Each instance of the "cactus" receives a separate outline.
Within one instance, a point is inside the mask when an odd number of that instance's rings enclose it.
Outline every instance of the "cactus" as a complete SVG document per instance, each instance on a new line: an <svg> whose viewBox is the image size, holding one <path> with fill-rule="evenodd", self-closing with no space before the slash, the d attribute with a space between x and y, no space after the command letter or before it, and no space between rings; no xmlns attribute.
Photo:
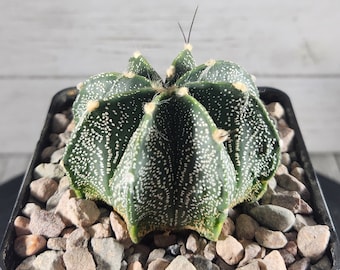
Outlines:
<svg viewBox="0 0 340 270"><path fill-rule="evenodd" d="M196 66L191 53L191 46L187 43L168 69L165 83L140 53L136 53L130 58L127 72L122 74L118 73L103 73L90 78L78 86L80 91L73 106L75 129L65 151L63 162L73 188L79 197L103 201L113 207L125 221L132 240L137 242L148 233L157 230L165 231L187 229L194 230L210 240L217 240L227 213L228 209L244 201L259 199L266 189L267 181L273 176L279 163L280 151L278 134L259 97L259 93L251 75L238 65L232 62L211 60L202 65Z"/></svg>

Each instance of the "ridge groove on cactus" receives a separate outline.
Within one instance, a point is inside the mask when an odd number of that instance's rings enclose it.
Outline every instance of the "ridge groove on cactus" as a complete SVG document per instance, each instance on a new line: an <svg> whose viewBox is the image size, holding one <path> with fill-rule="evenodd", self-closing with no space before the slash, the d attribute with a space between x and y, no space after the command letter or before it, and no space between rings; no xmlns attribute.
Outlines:
<svg viewBox="0 0 340 270"><path fill-rule="evenodd" d="M76 126L66 150L63 159L65 169L78 196L96 200L101 200L112 206L114 210L122 216L126 223L132 240L137 243L148 233L157 230L174 230L189 229L194 230L210 240L217 240L227 213L228 209L244 201L259 199L266 189L267 182L274 174L279 163L280 151L278 134L261 101L253 77L237 64L220 60L211 60L204 64L196 66L191 53L191 45L186 44L167 71L165 82L139 52L130 58L127 73L103 73L92 77L78 85L79 93L73 107L73 113Z"/></svg>

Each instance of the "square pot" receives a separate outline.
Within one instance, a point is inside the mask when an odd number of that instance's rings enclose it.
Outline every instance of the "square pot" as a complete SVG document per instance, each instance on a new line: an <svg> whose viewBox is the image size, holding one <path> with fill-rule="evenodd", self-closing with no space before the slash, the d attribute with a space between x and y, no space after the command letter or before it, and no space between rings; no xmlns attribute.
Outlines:
<svg viewBox="0 0 340 270"><path fill-rule="evenodd" d="M273 102L279 102L285 110L285 118L288 124L295 132L295 136L292 147L296 153L297 159L300 164L305 171L306 179L306 185L311 195L310 203L313 209L313 218L320 224L324 224L329 227L331 235L329 245L326 254L331 262L333 270L340 269L340 252L338 238L325 201L320 185L313 168L307 151L289 98L284 92L276 89L264 87L259 88L261 98L265 104ZM54 114L71 107L75 99L78 92L74 87L60 91L53 97L42 132L31 161L24 178L2 242L0 252L0 265L3 270L10 270L14 269L22 259L14 252L13 244L15 239L14 220L18 216L28 200L29 196L29 186L33 178L34 168L41 163L41 154L44 148L49 145L49 135L51 132L52 119Z"/></svg>

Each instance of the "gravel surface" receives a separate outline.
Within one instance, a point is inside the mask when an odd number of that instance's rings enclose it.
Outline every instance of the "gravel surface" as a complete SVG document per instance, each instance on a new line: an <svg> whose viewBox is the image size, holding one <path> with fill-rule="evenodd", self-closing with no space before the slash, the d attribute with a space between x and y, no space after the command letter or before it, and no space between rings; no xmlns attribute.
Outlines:
<svg viewBox="0 0 340 270"><path fill-rule="evenodd" d="M17 269L115 269L120 270L129 269L182 269L227 270L276 269L302 270L307 269L331 269L331 263L326 254L330 237L330 230L326 225L318 224L314 218L310 200L310 193L305 184L304 168L296 161L296 155L293 148L294 131L286 124L284 108L278 103L270 103L267 107L278 128L281 140L282 162L275 176L270 180L267 191L259 203L245 203L229 210L229 216L225 222L219 240L215 242L209 241L192 231L183 231L176 233L151 233L140 244L133 244L128 235L125 224L118 214L105 204L76 198L74 193L69 187L69 182L60 163L65 147L73 128L70 110L55 114L52 123L52 133L50 137L50 144L41 153L42 163L35 168L34 179L30 185L30 197L14 224L17 237L14 242L14 250L23 259Z"/></svg>

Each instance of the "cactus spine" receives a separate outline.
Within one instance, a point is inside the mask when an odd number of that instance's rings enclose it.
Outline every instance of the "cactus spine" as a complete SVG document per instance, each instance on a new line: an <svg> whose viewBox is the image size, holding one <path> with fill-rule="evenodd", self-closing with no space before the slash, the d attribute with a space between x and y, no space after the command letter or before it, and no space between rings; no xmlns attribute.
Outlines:
<svg viewBox="0 0 340 270"><path fill-rule="evenodd" d="M112 206L125 220L132 240L137 242L148 233L155 230L172 230L191 229L212 240L217 240L228 209L246 200L258 199L265 190L267 181L274 173L279 163L280 152L278 135L259 97L259 93L251 77L243 68L232 62L211 60L202 65L196 66L191 53L191 46L188 43L175 59L169 69L164 84L161 78L141 54L137 53L130 58L127 73L103 73L90 78L79 86L80 92L73 106L73 112L76 126L64 156L64 165L73 187L78 195L90 199L101 200Z"/></svg>

